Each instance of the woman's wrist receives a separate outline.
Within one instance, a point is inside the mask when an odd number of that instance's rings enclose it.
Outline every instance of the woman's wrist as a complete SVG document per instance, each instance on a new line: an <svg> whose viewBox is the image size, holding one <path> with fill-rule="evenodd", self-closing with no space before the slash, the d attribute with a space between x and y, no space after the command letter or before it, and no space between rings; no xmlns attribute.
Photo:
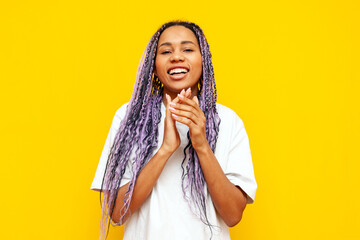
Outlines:
<svg viewBox="0 0 360 240"><path fill-rule="evenodd" d="M193 143L193 145L194 149L198 155L200 155L208 153L209 151L212 152L211 148L210 147L210 146L207 141L205 141L201 144L199 145L195 145L195 147Z"/></svg>
<svg viewBox="0 0 360 240"><path fill-rule="evenodd" d="M173 153L173 151L174 153L176 149L173 149L163 144L162 144L157 153L158 154L163 157L169 158Z"/></svg>

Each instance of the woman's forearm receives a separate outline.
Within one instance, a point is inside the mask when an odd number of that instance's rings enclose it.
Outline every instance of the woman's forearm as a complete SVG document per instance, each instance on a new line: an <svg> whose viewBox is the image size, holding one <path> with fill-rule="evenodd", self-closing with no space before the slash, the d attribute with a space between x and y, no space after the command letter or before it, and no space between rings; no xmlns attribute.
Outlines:
<svg viewBox="0 0 360 240"><path fill-rule="evenodd" d="M180 138L173 119L171 117L171 113L169 109L169 103L172 101L176 103L180 100L176 98L172 100L169 95L165 94L163 101L166 106L166 110L164 124L164 135L162 145L158 151L143 168L140 173L136 180L129 208L129 210L124 217L123 222L134 212L141 207L141 206L150 194L162 171L167 161L175 150L180 146ZM119 223L121 215L121 210L124 205L124 198L126 193L128 189L129 184L126 184L118 190L118 195L115 204L114 210L112 216L112 220ZM191 92L190 90L186 92L182 90L181 94L183 96L190 96Z"/></svg>
<svg viewBox="0 0 360 240"><path fill-rule="evenodd" d="M137 178L133 192L133 193L128 211L124 217L123 222L134 212L139 209L144 202L150 194L165 165L170 156L171 156L172 152L167 151L163 148L160 148L158 151L149 161L144 167ZM119 189L113 213L111 218L113 222L119 222L121 215L121 210L124 205L124 199L125 195L128 190L129 183Z"/></svg>
<svg viewBox="0 0 360 240"><path fill-rule="evenodd" d="M234 226L240 221L247 202L245 193L239 188L230 182L224 173L221 167L207 142L201 146L194 150L196 150L202 169L207 185L208 190L210 194L215 207L217 211L220 215L226 224L230 227Z"/></svg>
<svg viewBox="0 0 360 240"><path fill-rule="evenodd" d="M190 131L190 137L194 148L198 155L207 186L216 209L224 221L229 226L234 226L241 220L243 211L246 205L246 196L241 189L232 184L227 178L211 149L206 138L206 118L199 106L199 102L196 95L192 99L179 95L180 103L171 103L170 111L173 113L173 119L188 126Z"/></svg>

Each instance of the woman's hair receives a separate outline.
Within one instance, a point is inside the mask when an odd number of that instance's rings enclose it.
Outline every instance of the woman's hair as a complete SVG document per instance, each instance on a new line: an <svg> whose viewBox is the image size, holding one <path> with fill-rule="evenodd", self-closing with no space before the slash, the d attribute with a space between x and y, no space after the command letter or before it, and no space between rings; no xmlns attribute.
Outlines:
<svg viewBox="0 0 360 240"><path fill-rule="evenodd" d="M200 85L200 89L198 93L199 105L206 118L206 136L212 151L215 151L220 121L216 108L216 103L217 95L211 55L207 41L200 27L194 23L182 21L173 21L163 24L152 37L147 45L140 62L132 96L127 108L125 116L121 122L110 151L102 184L103 194L100 238L104 237L107 238L106 230L109 226L113 212L119 188L127 166L132 174L128 189L125 195L123 208L121 210L121 215L120 222L114 225L123 224L123 218L128 211L137 177L142 169L152 157L158 144L158 127L161 117L161 105L163 90L163 86L153 73L157 47L159 38L163 31L172 26L183 26L191 30L195 35L198 41L200 47L202 58L202 75L199 81ZM182 177L182 188L184 196L188 203L191 210L211 229L211 225L208 220L206 210L205 181L198 157L191 143L189 131L187 135L189 141L184 151L184 158L181 165L183 170Z"/></svg>

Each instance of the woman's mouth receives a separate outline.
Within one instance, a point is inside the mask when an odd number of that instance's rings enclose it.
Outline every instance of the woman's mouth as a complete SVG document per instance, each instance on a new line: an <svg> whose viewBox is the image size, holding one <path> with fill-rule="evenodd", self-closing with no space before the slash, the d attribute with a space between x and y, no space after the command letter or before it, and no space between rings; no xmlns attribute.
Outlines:
<svg viewBox="0 0 360 240"><path fill-rule="evenodd" d="M171 79L178 80L180 80L185 77L189 70L187 68L179 67L175 67L177 68L173 68L168 71L168 75L169 74Z"/></svg>

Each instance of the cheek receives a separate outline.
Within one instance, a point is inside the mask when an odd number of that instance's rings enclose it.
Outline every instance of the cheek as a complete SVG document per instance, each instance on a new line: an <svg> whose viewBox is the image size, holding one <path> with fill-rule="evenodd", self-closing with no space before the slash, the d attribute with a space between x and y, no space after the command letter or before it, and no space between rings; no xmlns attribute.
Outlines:
<svg viewBox="0 0 360 240"><path fill-rule="evenodd" d="M197 63L197 67L202 74L202 61L203 63L202 59L201 54L199 58L198 56Z"/></svg>
<svg viewBox="0 0 360 240"><path fill-rule="evenodd" d="M162 56L158 56L155 60L155 65L160 68L164 68L163 67L165 64L167 60L166 58Z"/></svg>
<svg viewBox="0 0 360 240"><path fill-rule="evenodd" d="M157 57L155 60L155 67L154 72L157 76L160 72L161 74L161 64L159 59Z"/></svg>

